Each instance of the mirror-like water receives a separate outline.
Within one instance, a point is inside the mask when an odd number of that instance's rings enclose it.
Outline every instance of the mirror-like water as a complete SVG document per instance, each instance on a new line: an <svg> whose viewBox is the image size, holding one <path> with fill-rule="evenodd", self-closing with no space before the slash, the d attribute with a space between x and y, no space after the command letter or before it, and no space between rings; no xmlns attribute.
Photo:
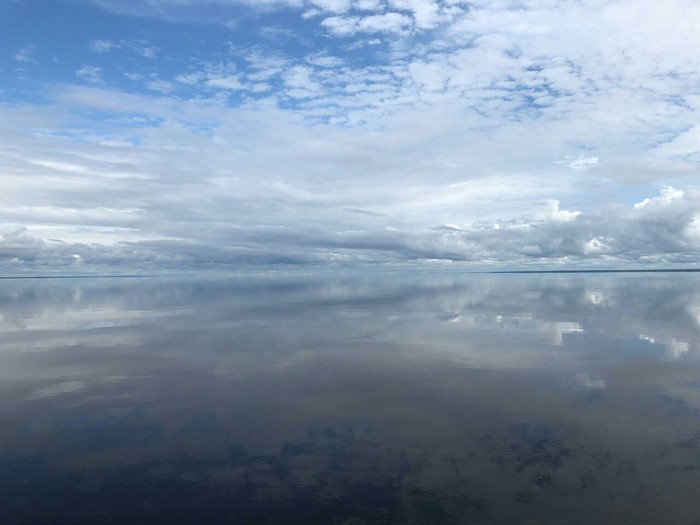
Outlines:
<svg viewBox="0 0 700 525"><path fill-rule="evenodd" d="M7 523L445 524L700 523L700 275L481 275L445 276L420 274L383 277L274 277L188 280L161 279L2 281L0 288L0 522Z"/></svg>

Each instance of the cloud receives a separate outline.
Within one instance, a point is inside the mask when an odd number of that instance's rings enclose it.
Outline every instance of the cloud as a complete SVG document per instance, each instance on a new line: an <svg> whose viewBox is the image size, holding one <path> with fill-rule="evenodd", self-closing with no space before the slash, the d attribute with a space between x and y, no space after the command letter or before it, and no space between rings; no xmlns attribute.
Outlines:
<svg viewBox="0 0 700 525"><path fill-rule="evenodd" d="M139 148L116 122L101 135L70 140L72 147L38 137L27 143L26 151L42 151L45 159L18 156L12 173L34 168L35 177L43 177L48 198L43 203L33 196L34 206L76 205L77 199L115 210L115 198L125 206L142 210L126 236L146 235L153 239L120 248L124 261L147 261L225 264L229 261L367 261L384 262L438 260L501 264L583 262L601 263L688 260L696 246L696 194L666 189L642 210L611 204L600 210L568 211L557 201L570 190L565 178L552 179L551 174L493 175L500 169L497 155L501 144L527 139L520 149L511 149L514 164L527 168L534 143L542 145L542 135L534 128L525 136L517 123L458 151L445 137L458 136L481 121L455 121L445 129L446 117L431 112L385 121L384 131L304 127L298 118L263 106L245 110L223 109L215 102L190 102L129 96L111 90L71 89L59 95L60 106L90 107L118 115L128 111L135 115L130 133L139 139ZM59 234L65 239L76 238L64 221L39 206L32 221L57 225L54 231L35 225L29 232L43 232L43 243ZM304 68L290 78L290 87L311 92L317 86ZM108 247L123 242L125 231L103 231L96 237L116 239ZM99 261L100 247L91 246L87 253L78 252L83 260ZM114 223L83 217L85 223L114 228ZM28 204L33 183L16 196ZM423 123L420 133L405 125L405 120ZM339 208L370 212L338 215ZM445 223L458 224L454 229L439 228ZM103 260L114 260L110 247ZM155 190L167 181L167 191ZM171 255L157 257L161 248ZM178 250L189 255L179 260Z"/></svg>
<svg viewBox="0 0 700 525"><path fill-rule="evenodd" d="M154 91L166 94L171 92L175 89L175 85L172 83L164 80L154 79L147 83L148 88Z"/></svg>
<svg viewBox="0 0 700 525"><path fill-rule="evenodd" d="M243 85L240 80L238 76L234 75L230 75L222 76L213 75L208 77L205 83L208 87L217 88L228 90L239 90L243 89Z"/></svg>
<svg viewBox="0 0 700 525"><path fill-rule="evenodd" d="M306 57L305 62L321 68L335 68L341 66L345 63L343 59L338 57L329 55L323 52L320 52Z"/></svg>
<svg viewBox="0 0 700 525"><path fill-rule="evenodd" d="M534 216L535 220L543 221L564 222L575 220L582 213L574 210L573 212L560 209L560 203L556 200L552 199L547 201L544 208L536 213Z"/></svg>
<svg viewBox="0 0 700 525"><path fill-rule="evenodd" d="M396 219L402 204L383 197L375 203L382 212L345 205L344 209L359 219L345 220L330 210L340 202L352 202L347 192L325 194L280 182L277 173L272 175L261 166L261 180L242 182L234 175L212 174L212 181L201 180L198 191L172 191L155 199L146 187L157 182L112 179L111 185L135 210L108 208L69 212L50 207L5 213L4 220L35 220L33 229L18 228L4 232L0 241L0 265L4 268L59 268L66 270L124 267L146 270L201 266L220 269L228 265L289 264L420 263L439 261L476 264L482 268L576 265L601 266L619 265L632 266L694 262L700 237L700 191L684 192L669 187L635 207L612 205L588 213L562 210L556 200L537 205L531 214L508 220L477 221L463 226L430 226L430 208L418 227ZM78 181L95 169L75 170L49 164L50 169L74 174ZM93 194L99 199L113 201L115 190ZM82 224L100 224L92 239ZM52 241L49 236L58 234L78 242ZM318 227L320 217L335 217L322 228ZM169 177L189 170L182 163ZM152 238L134 241L137 236L149 231ZM209 206L202 210L195 204L203 199ZM297 215L291 226L281 225ZM36 222L56 225L47 229ZM267 224L257 224L265 215ZM254 202L259 211L249 208Z"/></svg>
<svg viewBox="0 0 700 525"><path fill-rule="evenodd" d="M335 13L343 13L348 11L352 5L352 0L311 0L311 4L324 11Z"/></svg>
<svg viewBox="0 0 700 525"><path fill-rule="evenodd" d="M441 261L494 267L543 264L624 265L696 263L698 250L698 96L693 93L700 80L696 23L700 9L694 1L674 0L642 9L616 0L529 3L432 0L268 2L259 9L245 2L164 1L101 3L108 10L121 9L152 18L148 41L125 30L87 44L95 54L70 66L79 85L36 77L42 104L18 101L0 107L0 219L9 229L28 228L12 240L30 246L2 259L68 264L190 265L221 265L246 262L347 263L409 263ZM232 21L232 15L249 17L236 31L211 31L208 25ZM209 13L202 25L178 26L192 10ZM186 29L194 35L186 50L173 43L173 36Z"/></svg>
<svg viewBox="0 0 700 525"><path fill-rule="evenodd" d="M599 158L594 156L595 157L584 157L580 155L579 158L568 163L567 164L571 169L576 170L584 170L596 165L599 163Z"/></svg>
<svg viewBox="0 0 700 525"><path fill-rule="evenodd" d="M347 16L340 16L328 17L322 21L322 24L332 35L344 37L353 36L358 33L378 33L401 34L406 33L412 26L412 21L410 17L396 12L389 12L379 15L372 15L363 17Z"/></svg>
<svg viewBox="0 0 700 525"><path fill-rule="evenodd" d="M415 21L416 27L420 29L431 29L437 26L441 20L439 13L440 9L440 2L432 0L389 0L388 2L390 7L396 9L411 12Z"/></svg>
<svg viewBox="0 0 700 525"><path fill-rule="evenodd" d="M14 55L14 60L18 62L29 63L36 63L33 57L36 50L37 46L33 45L30 45L19 48Z"/></svg>
<svg viewBox="0 0 700 525"><path fill-rule="evenodd" d="M98 53L105 53L110 51L121 46L119 44L109 40L100 39L90 42L89 47L91 51Z"/></svg>
<svg viewBox="0 0 700 525"><path fill-rule="evenodd" d="M145 58L156 58L160 50L158 47L150 45L147 41L141 39L133 40L122 40L116 41L105 39L98 39L90 42L88 48L95 53L102 54L121 49L127 49L132 51Z"/></svg>
<svg viewBox="0 0 700 525"><path fill-rule="evenodd" d="M304 5L304 0L151 0L147 1L139 0L82 0L85 2L114 13L159 19L178 22L196 22L215 23L225 25L230 22L228 15L234 15L239 12L241 8L252 9L259 12L267 12L279 9L301 9Z"/></svg>
<svg viewBox="0 0 700 525"><path fill-rule="evenodd" d="M381 0L355 0L353 4L354 8L360 11L379 11L383 10L384 6Z"/></svg>
<svg viewBox="0 0 700 525"><path fill-rule="evenodd" d="M75 74L77 78L84 80L90 83L97 84L102 84L105 82L102 78L102 68L98 66L84 65L77 69Z"/></svg>

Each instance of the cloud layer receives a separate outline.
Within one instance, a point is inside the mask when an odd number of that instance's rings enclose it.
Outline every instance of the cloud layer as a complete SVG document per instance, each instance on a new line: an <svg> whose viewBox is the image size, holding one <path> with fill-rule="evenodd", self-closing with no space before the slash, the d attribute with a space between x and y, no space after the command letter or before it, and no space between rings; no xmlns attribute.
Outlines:
<svg viewBox="0 0 700 525"><path fill-rule="evenodd" d="M442 0L188 1L94 1L78 4L58 3L58 10L97 20L112 31L85 30L68 39L57 24L29 41L29 30L9 34L16 47L0 66L10 73L0 86L0 265L4 273L31 270L149 269L187 267L227 268L243 264L446 263L473 268L579 265L629 266L697 263L700 248L698 91L700 7L694 1L674 0L666 3L605 1L469 2ZM28 1L0 3L0 10L21 26L34 5ZM61 38L60 48L52 48L50 38Z"/></svg>

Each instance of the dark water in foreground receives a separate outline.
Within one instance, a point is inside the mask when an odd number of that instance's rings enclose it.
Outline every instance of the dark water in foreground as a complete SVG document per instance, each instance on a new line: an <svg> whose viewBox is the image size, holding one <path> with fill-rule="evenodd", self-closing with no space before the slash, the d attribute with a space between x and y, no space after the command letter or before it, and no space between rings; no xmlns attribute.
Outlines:
<svg viewBox="0 0 700 525"><path fill-rule="evenodd" d="M181 282L166 279L13 281L0 282L0 523L345 524L515 524L700 523L700 275L513 275L215 279Z"/></svg>

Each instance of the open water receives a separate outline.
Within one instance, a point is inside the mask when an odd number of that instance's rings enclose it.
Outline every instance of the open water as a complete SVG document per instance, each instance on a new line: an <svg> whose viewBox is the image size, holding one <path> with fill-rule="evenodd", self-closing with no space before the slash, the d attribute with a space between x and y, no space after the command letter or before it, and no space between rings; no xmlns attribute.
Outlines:
<svg viewBox="0 0 700 525"><path fill-rule="evenodd" d="M171 279L166 278L7 280L0 282L0 522L4 524L160 523L177 524L682 524L700 523L700 274L464 275L407 273L387 276L272 276Z"/></svg>

